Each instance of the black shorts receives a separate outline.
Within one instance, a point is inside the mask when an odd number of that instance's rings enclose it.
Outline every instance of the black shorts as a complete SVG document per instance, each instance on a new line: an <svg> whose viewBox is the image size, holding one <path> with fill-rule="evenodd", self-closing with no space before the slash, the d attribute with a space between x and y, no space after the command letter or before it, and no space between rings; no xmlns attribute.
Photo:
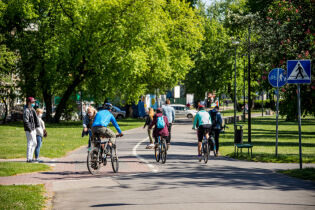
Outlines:
<svg viewBox="0 0 315 210"><path fill-rule="evenodd" d="M210 132L211 128L211 124L207 124L199 126L198 131L198 142L202 142L203 138L205 134Z"/></svg>

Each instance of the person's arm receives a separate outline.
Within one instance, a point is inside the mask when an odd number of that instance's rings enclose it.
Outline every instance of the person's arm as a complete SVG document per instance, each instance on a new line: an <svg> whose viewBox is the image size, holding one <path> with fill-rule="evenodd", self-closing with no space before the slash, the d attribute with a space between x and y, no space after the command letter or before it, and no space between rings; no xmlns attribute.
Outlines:
<svg viewBox="0 0 315 210"><path fill-rule="evenodd" d="M111 114L111 120L110 120L116 129L119 134L123 133L122 132L114 116Z"/></svg>
<svg viewBox="0 0 315 210"><path fill-rule="evenodd" d="M173 122L175 122L175 112L174 108L172 108L172 112Z"/></svg>
<svg viewBox="0 0 315 210"><path fill-rule="evenodd" d="M156 123L157 119L156 116L154 116L152 121L150 125L149 124L149 129L153 129L152 128Z"/></svg>
<svg viewBox="0 0 315 210"><path fill-rule="evenodd" d="M34 109L33 108L32 113L34 118L35 128L41 127L40 126L39 119L38 118Z"/></svg>
<svg viewBox="0 0 315 210"><path fill-rule="evenodd" d="M169 124L168 119L165 115L164 118L164 120L167 127L169 127Z"/></svg>
<svg viewBox="0 0 315 210"><path fill-rule="evenodd" d="M25 129L25 130L30 132L31 130L29 119L29 114L30 114L28 110L26 109L28 108L26 108L23 114L23 118Z"/></svg>
<svg viewBox="0 0 315 210"><path fill-rule="evenodd" d="M198 112L195 117L193 125L193 129L197 128L196 127L196 126L198 119L198 115L199 117Z"/></svg>
<svg viewBox="0 0 315 210"><path fill-rule="evenodd" d="M222 118L220 112L218 115L218 119L220 127L221 130L223 127L222 122Z"/></svg>

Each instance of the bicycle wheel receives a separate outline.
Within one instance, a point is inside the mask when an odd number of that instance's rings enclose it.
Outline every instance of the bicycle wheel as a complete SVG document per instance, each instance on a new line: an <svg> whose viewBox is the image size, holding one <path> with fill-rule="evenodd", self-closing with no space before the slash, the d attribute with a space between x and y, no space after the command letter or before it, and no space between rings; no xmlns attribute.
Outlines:
<svg viewBox="0 0 315 210"><path fill-rule="evenodd" d="M155 147L155 156L156 162L159 162L160 160L160 155L161 157L160 153L161 154L160 148L160 144L158 147Z"/></svg>
<svg viewBox="0 0 315 210"><path fill-rule="evenodd" d="M209 152L209 145L207 143L203 143L203 148L202 146L203 154L204 162L207 163L208 162Z"/></svg>
<svg viewBox="0 0 315 210"><path fill-rule="evenodd" d="M166 162L167 152L167 145L165 140L162 140L161 149L161 155L162 163L164 164Z"/></svg>
<svg viewBox="0 0 315 210"><path fill-rule="evenodd" d="M87 159L87 167L89 172L93 175L98 174L101 167L99 160L100 154L101 156L99 149L97 148L93 148L92 150L88 152Z"/></svg>
<svg viewBox="0 0 315 210"><path fill-rule="evenodd" d="M118 158L116 145L114 145L110 148L111 152L111 158L112 168L114 173L117 173L119 168L119 160Z"/></svg>

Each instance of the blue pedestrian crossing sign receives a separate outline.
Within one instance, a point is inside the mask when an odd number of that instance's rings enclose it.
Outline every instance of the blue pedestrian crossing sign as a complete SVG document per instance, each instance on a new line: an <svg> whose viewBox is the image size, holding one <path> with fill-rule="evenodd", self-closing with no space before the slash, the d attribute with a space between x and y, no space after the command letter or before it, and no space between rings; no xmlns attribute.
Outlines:
<svg viewBox="0 0 315 210"><path fill-rule="evenodd" d="M284 70L280 68L276 68L276 69L271 70L268 76L269 83L274 87L279 87L284 86L287 82L287 78L285 70Z"/></svg>
<svg viewBox="0 0 315 210"><path fill-rule="evenodd" d="M287 72L288 70L287 77L288 83L293 84L307 84L311 83L311 64L310 60L288 60L287 63Z"/></svg>

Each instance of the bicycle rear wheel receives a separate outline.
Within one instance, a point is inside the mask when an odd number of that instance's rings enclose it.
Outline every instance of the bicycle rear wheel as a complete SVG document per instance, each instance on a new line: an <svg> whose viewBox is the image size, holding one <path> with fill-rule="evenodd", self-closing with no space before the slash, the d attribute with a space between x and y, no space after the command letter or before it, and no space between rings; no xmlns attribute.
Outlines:
<svg viewBox="0 0 315 210"><path fill-rule="evenodd" d="M101 167L100 162L99 160L101 155L98 148L93 148L92 150L88 152L87 159L87 167L89 172L93 175L94 175L98 174Z"/></svg>
<svg viewBox="0 0 315 210"><path fill-rule="evenodd" d="M209 152L209 145L207 143L203 143L203 148L202 146L203 154L204 162L207 163L208 162Z"/></svg>
<svg viewBox="0 0 315 210"><path fill-rule="evenodd" d="M117 173L119 169L119 160L118 158L116 145L113 145L111 148L111 158L112 168L114 173Z"/></svg>
<svg viewBox="0 0 315 210"><path fill-rule="evenodd" d="M157 147L155 147L155 156L156 162L159 162L160 161L161 153L160 149L160 145Z"/></svg>
<svg viewBox="0 0 315 210"><path fill-rule="evenodd" d="M161 149L161 155L162 163L164 164L166 162L167 154L167 145L165 140L162 140Z"/></svg>

